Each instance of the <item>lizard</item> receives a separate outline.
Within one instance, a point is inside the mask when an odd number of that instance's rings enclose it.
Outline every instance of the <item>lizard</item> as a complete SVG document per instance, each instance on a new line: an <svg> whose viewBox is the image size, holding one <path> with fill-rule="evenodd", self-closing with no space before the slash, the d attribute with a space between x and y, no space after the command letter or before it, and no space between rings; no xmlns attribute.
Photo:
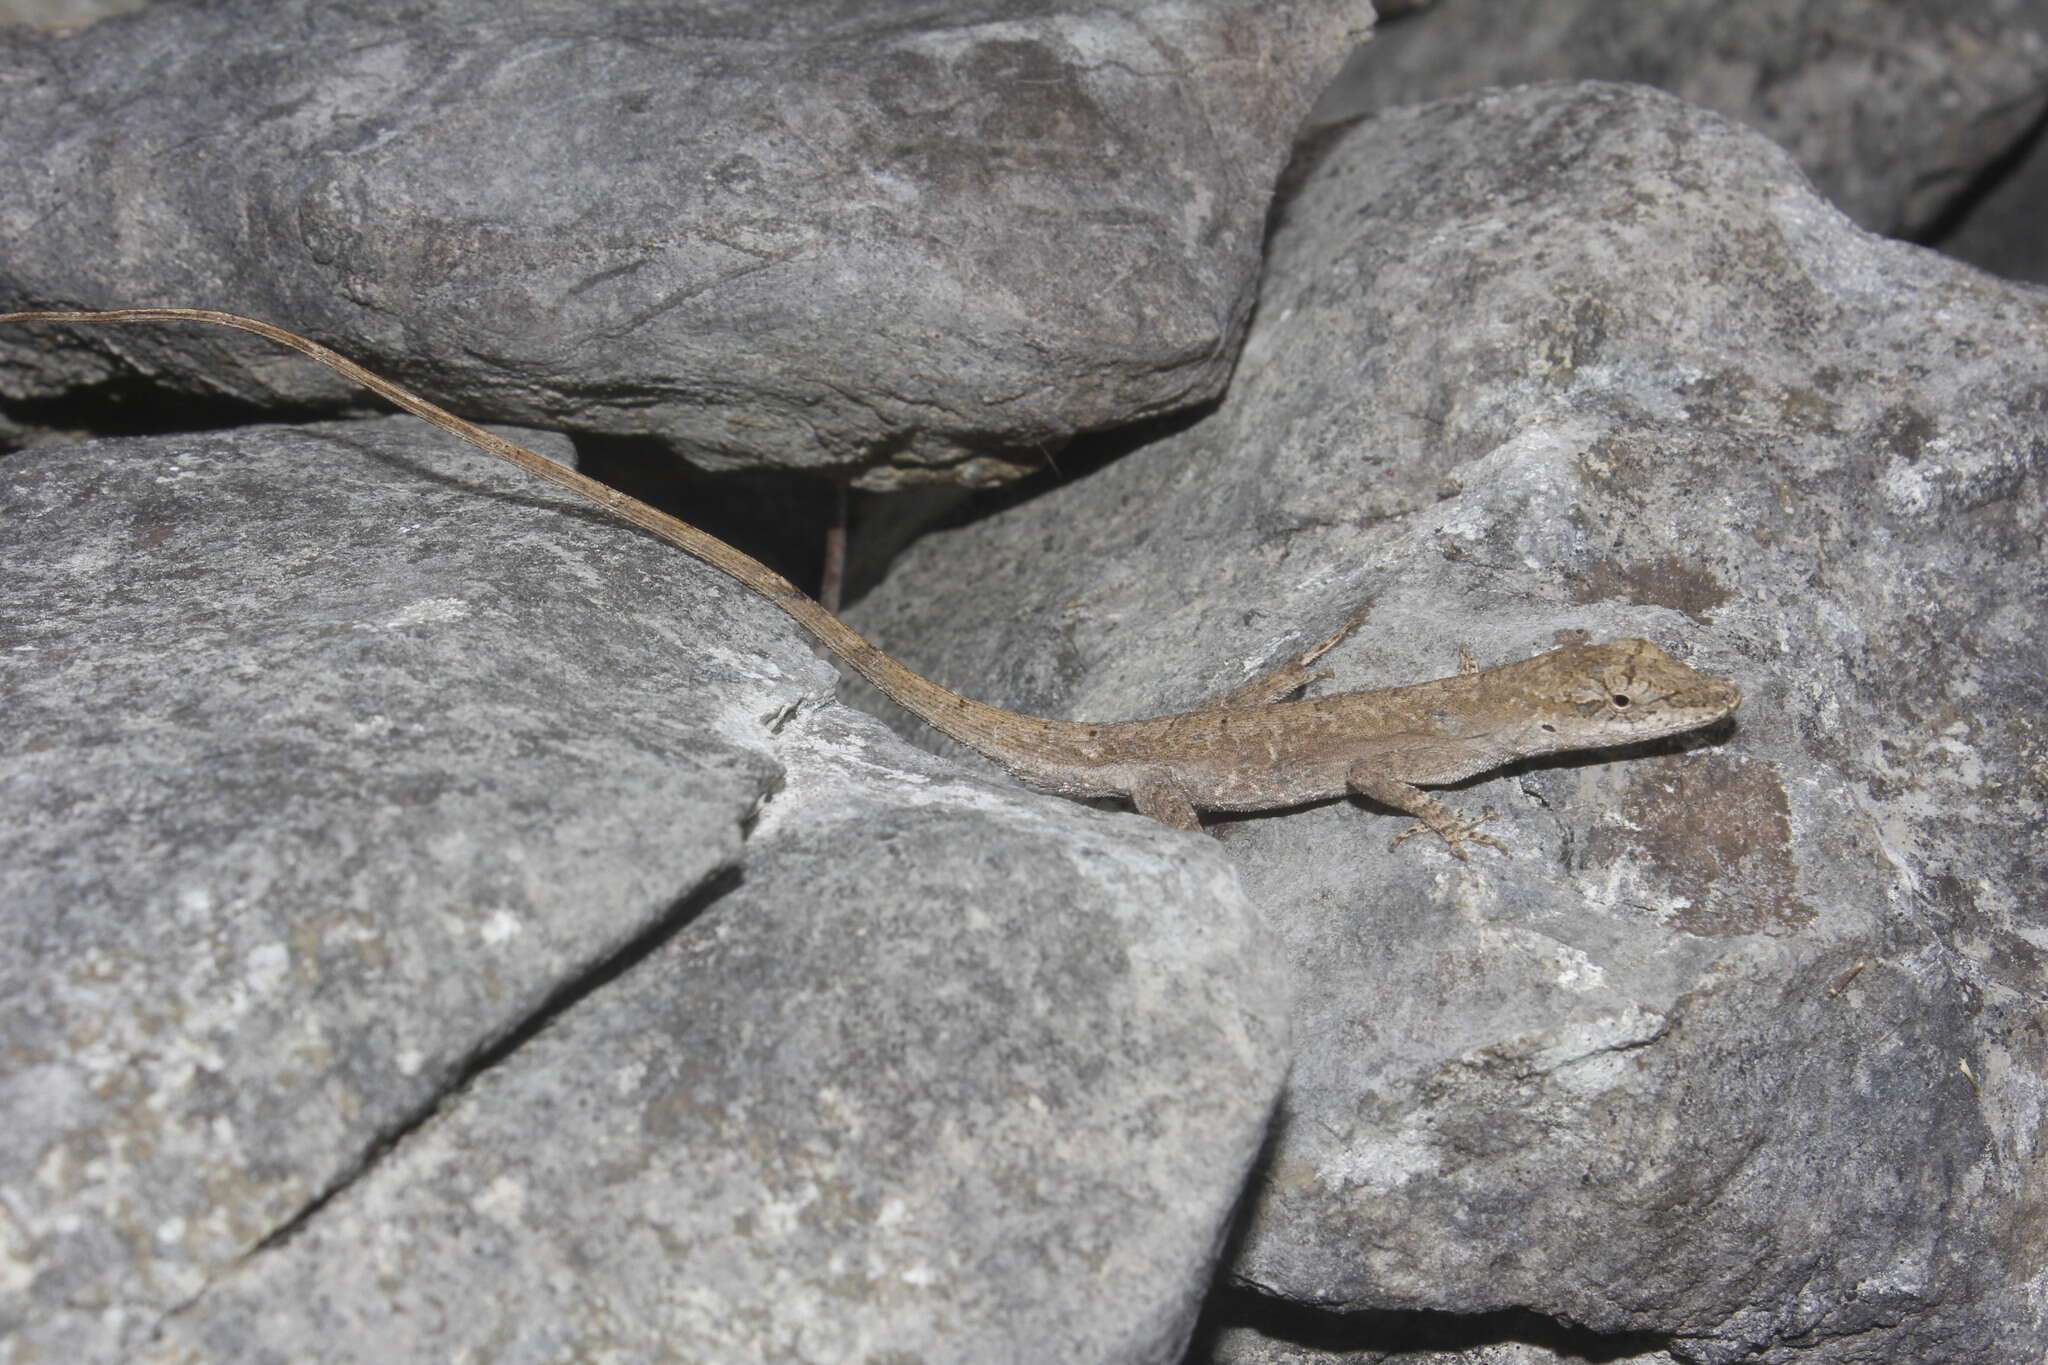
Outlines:
<svg viewBox="0 0 2048 1365"><path fill-rule="evenodd" d="M1463 782L1511 762L1561 752L1607 749L1689 731L1731 715L1742 699L1735 684L1693 670L1645 638L1569 642L1539 654L1481 670L1462 649L1458 674L1416 684L1312 696L1294 695L1332 672L1311 667L1364 620L1363 609L1304 653L1191 711L1132 721L1090 722L1032 716L980 702L930 681L887 654L766 565L705 531L470 422L312 340L260 320L209 309L155 307L97 311L29 311L0 314L0 323L121 324L200 322L249 332L309 356L395 405L544 481L577 495L731 577L784 612L839 660L929 726L984 755L1033 788L1076 799L1119 798L1174 830L1200 830L1199 810L1242 812L1287 808L1357 793L1415 818L1388 846L1430 830L1463 862L1468 844L1507 845L1479 827L1497 813L1468 817L1422 788Z"/></svg>

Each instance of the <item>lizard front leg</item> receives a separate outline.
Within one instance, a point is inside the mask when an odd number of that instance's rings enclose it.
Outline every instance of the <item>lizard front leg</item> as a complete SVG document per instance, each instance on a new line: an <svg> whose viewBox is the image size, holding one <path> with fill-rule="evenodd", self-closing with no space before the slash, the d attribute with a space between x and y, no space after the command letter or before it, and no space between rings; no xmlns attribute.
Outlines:
<svg viewBox="0 0 2048 1365"><path fill-rule="evenodd" d="M1442 837L1452 855L1463 861L1467 860L1466 843L1483 843L1505 852L1506 845L1491 835L1479 831L1479 826L1498 815L1490 806L1475 818L1466 818L1448 804L1413 785L1392 776L1367 761L1353 764L1347 773L1347 785L1356 792L1416 817L1418 822L1394 836L1389 843L1390 850L1427 829Z"/></svg>
<svg viewBox="0 0 2048 1365"><path fill-rule="evenodd" d="M1369 615L1371 603L1360 607L1331 634L1296 657L1204 702L1199 710L1249 708L1284 700L1321 678L1333 676L1333 670L1311 668L1316 661L1364 624Z"/></svg>

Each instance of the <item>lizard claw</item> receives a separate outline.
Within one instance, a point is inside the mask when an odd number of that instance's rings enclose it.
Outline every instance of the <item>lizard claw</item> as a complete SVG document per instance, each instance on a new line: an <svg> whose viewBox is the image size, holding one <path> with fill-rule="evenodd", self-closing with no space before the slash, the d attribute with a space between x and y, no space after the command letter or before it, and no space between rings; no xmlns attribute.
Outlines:
<svg viewBox="0 0 2048 1365"><path fill-rule="evenodd" d="M1470 861L1464 847L1468 843L1487 844L1506 854L1507 846L1496 837L1479 831L1480 825L1499 816L1493 807L1486 807L1478 817L1470 819L1453 819L1437 824L1420 820L1397 834L1389 841L1390 852L1407 839L1425 831L1435 831L1445 842L1450 853L1460 861Z"/></svg>

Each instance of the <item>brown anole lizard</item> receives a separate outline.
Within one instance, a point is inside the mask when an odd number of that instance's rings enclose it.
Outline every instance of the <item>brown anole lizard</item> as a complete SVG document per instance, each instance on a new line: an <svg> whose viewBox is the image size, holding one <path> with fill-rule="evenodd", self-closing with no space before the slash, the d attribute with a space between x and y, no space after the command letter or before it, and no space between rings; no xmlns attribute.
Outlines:
<svg viewBox="0 0 2048 1365"><path fill-rule="evenodd" d="M1389 846L1427 828L1463 860L1467 842L1506 847L1478 828L1493 812L1469 819L1421 788L1459 782L1518 759L1622 745L1688 731L1731 714L1742 698L1734 684L1695 672L1646 639L1570 644L1482 671L1463 658L1459 675L1411 685L1284 700L1330 671L1310 671L1314 661L1359 624L1362 614L1295 659L1190 712L1127 722L1095 723L1035 717L983 704L933 683L887 655L765 565L707 533L468 422L304 337L247 317L210 310L149 308L94 312L22 312L0 315L0 322L86 324L203 322L247 331L306 354L406 410L549 483L571 491L729 575L785 612L843 662L925 723L986 756L1036 788L1077 799L1119 797L1174 829L1199 830L1198 810L1251 811L1295 806L1356 792L1417 817Z"/></svg>

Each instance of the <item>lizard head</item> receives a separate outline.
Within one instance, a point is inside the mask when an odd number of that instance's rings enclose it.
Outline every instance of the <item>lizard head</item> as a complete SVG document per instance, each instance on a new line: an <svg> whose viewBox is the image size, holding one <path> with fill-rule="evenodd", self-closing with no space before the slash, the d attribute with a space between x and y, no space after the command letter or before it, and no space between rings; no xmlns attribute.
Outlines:
<svg viewBox="0 0 2048 1365"><path fill-rule="evenodd" d="M1544 752L1619 745L1671 735L1714 722L1734 712L1742 695L1732 683L1694 671L1647 640L1630 638L1599 644L1569 645L1502 668L1524 700L1530 718L1519 739L1522 752Z"/></svg>

